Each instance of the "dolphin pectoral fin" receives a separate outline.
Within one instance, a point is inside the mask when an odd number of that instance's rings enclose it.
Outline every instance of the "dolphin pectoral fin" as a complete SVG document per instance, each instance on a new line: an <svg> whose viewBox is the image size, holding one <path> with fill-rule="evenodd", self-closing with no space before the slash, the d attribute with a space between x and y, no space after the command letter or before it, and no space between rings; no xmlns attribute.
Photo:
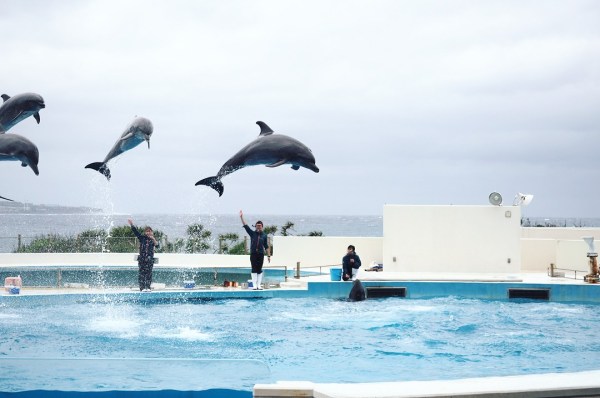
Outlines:
<svg viewBox="0 0 600 398"><path fill-rule="evenodd" d="M300 166L296 165L292 165L291 168L294 170L299 170Z"/></svg>
<svg viewBox="0 0 600 398"><path fill-rule="evenodd" d="M213 177L209 177L201 180L196 183L195 186L201 185L205 185L210 187L217 191L219 193L219 197L222 196L224 190L224 186L218 177L214 176Z"/></svg>
<svg viewBox="0 0 600 398"><path fill-rule="evenodd" d="M9 201L14 201L14 200L0 196L0 199L3 199Z"/></svg>
<svg viewBox="0 0 600 398"><path fill-rule="evenodd" d="M6 94L2 94L1 96L3 100L3 102L6 102L9 98L10 100L10 96Z"/></svg>
<svg viewBox="0 0 600 398"><path fill-rule="evenodd" d="M108 168L106 163L102 162L94 162L85 166L85 168L89 168L97 171L106 176L106 177L110 182L111 174L109 168Z"/></svg>
<svg viewBox="0 0 600 398"><path fill-rule="evenodd" d="M35 119L38 125L40 122L40 117L39 112L37 112L33 114L33 116Z"/></svg>
<svg viewBox="0 0 600 398"><path fill-rule="evenodd" d="M264 136L272 134L274 131L265 123L261 121L257 121L256 124L260 126L261 130L261 131L259 134L259 136Z"/></svg>
<svg viewBox="0 0 600 398"><path fill-rule="evenodd" d="M287 161L287 159L282 159L274 163L265 166L271 168L280 166L286 163Z"/></svg>

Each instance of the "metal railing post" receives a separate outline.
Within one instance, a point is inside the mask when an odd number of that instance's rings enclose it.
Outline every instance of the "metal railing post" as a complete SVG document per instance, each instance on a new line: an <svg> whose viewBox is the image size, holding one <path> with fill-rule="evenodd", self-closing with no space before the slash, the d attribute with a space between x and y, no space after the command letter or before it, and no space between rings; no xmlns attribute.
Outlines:
<svg viewBox="0 0 600 398"><path fill-rule="evenodd" d="M297 262L296 265L296 273L295 277L296 279L300 279L300 262Z"/></svg>

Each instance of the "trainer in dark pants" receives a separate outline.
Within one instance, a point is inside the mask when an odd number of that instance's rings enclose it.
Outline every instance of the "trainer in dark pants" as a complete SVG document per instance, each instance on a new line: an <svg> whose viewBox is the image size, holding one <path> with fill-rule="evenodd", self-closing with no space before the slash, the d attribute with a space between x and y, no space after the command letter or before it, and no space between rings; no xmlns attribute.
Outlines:
<svg viewBox="0 0 600 398"><path fill-rule="evenodd" d="M144 235L143 236L134 225L132 220L128 218L128 222L133 232L140 242L138 260L139 274L138 278L140 291L149 292L151 289L153 265L154 265L154 255L155 249L159 248L159 243L154 237L152 228L146 227L144 231Z"/></svg>
<svg viewBox="0 0 600 398"><path fill-rule="evenodd" d="M263 232L263 225L262 221L257 221L255 224L255 231L252 231L245 221L244 219L242 210L240 210L240 217L244 228L250 237L250 250L251 274L253 289L258 290L262 290L262 280L263 276L262 271L265 253L267 254L268 261L270 262L270 246L269 246L267 234Z"/></svg>

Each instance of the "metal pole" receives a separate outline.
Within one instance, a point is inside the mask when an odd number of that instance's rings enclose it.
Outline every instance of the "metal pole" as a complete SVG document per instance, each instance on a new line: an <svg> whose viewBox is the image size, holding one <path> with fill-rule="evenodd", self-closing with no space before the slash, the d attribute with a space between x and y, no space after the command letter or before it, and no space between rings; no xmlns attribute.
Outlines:
<svg viewBox="0 0 600 398"><path fill-rule="evenodd" d="M57 275L57 287L60 288L61 288L62 282L62 273L61 268L58 268Z"/></svg>
<svg viewBox="0 0 600 398"><path fill-rule="evenodd" d="M20 251L21 250L22 242L22 238L21 234L18 234L18 240L17 251Z"/></svg>
<svg viewBox="0 0 600 398"><path fill-rule="evenodd" d="M284 267L285 271L285 282L289 281L288 280L287 270L287 266Z"/></svg>
<svg viewBox="0 0 600 398"><path fill-rule="evenodd" d="M297 262L296 265L296 273L295 277L296 279L300 279L300 262Z"/></svg>

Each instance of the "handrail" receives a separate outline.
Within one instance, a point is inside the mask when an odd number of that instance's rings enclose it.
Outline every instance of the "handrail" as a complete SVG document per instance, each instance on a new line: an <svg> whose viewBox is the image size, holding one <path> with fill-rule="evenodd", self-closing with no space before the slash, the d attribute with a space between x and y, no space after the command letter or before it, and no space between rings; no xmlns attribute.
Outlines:
<svg viewBox="0 0 600 398"><path fill-rule="evenodd" d="M552 263L551 262L550 267L547 268L547 276L552 277L560 277L572 279L584 279L582 278L577 278L577 272L582 273L590 273L587 271L577 270L565 268L561 268L557 267ZM558 276L555 273L556 270L573 272L575 276L571 277L566 275L566 274Z"/></svg>

